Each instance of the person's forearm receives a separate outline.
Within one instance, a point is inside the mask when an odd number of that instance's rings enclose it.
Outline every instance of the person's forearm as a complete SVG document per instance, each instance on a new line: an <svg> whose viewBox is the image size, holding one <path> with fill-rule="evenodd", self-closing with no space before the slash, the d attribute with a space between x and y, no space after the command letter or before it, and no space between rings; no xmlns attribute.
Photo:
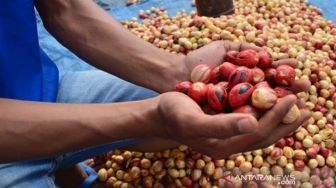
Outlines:
<svg viewBox="0 0 336 188"><path fill-rule="evenodd" d="M95 4L93 1L85 0L58 0L40 1L36 4L45 25L49 32L53 34L60 42L77 54L77 55L91 64L99 68L122 78L136 84L161 92L172 90L175 83L182 80L186 80L185 75L186 68L179 62L183 61L184 56L171 54L162 50L132 34L106 12Z"/></svg>
<svg viewBox="0 0 336 188"><path fill-rule="evenodd" d="M25 160L53 155L111 142L118 140L130 138L143 138L151 136L160 136L160 131L156 127L160 123L156 112L158 97L152 99L135 102L107 104L57 104L19 101L14 100L0 99L0 152L0 163L22 160Z"/></svg>

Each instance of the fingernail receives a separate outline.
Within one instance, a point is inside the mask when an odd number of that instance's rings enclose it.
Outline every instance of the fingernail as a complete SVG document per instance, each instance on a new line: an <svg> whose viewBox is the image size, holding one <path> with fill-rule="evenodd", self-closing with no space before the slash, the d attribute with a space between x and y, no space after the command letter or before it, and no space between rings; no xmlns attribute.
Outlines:
<svg viewBox="0 0 336 188"><path fill-rule="evenodd" d="M242 118L244 119L240 119L238 122L238 128L241 133L249 133L254 131L255 129L255 128L250 118Z"/></svg>

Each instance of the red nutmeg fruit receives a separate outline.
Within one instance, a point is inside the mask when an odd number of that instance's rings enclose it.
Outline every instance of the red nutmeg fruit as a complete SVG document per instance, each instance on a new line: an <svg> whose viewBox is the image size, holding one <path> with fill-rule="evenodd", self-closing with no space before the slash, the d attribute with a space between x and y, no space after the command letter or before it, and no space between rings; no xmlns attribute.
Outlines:
<svg viewBox="0 0 336 188"><path fill-rule="evenodd" d="M308 148L306 151L307 156L313 158L315 158L317 155L317 151L313 148Z"/></svg>
<svg viewBox="0 0 336 188"><path fill-rule="evenodd" d="M208 104L215 110L217 111L221 111L225 106L227 99L227 93L225 88L220 85L215 85L213 86L208 88L207 97Z"/></svg>
<svg viewBox="0 0 336 188"><path fill-rule="evenodd" d="M276 69L273 68L269 68L264 71L265 75L265 79L269 84L270 86L275 87L277 85L276 82L277 84L276 79Z"/></svg>
<svg viewBox="0 0 336 188"><path fill-rule="evenodd" d="M294 138L292 137L286 137L285 139L287 147L288 146L293 146L294 144Z"/></svg>
<svg viewBox="0 0 336 188"><path fill-rule="evenodd" d="M228 80L228 79L230 75L237 67L237 66L233 64L228 62L225 62L219 66L219 71L220 77L224 80Z"/></svg>
<svg viewBox="0 0 336 188"><path fill-rule="evenodd" d="M327 158L329 155L329 149L324 147L321 147L320 150L321 155L325 158Z"/></svg>
<svg viewBox="0 0 336 188"><path fill-rule="evenodd" d="M235 51L229 51L226 53L225 60L228 62L236 64L234 63L236 63L236 59L237 55L239 52Z"/></svg>
<svg viewBox="0 0 336 188"><path fill-rule="evenodd" d="M208 87L207 85L201 82L195 82L197 83L193 83L189 89L188 93L189 97L191 97L193 100L199 104L203 104L202 103L207 93Z"/></svg>
<svg viewBox="0 0 336 188"><path fill-rule="evenodd" d="M251 69L250 69L246 67L242 66L237 68L230 74L229 79L229 87L231 88L239 83L247 82L250 83L252 82L252 73Z"/></svg>
<svg viewBox="0 0 336 188"><path fill-rule="evenodd" d="M229 103L231 107L235 108L241 106L249 102L250 97L253 92L254 88L250 83L245 82L236 85L232 88L229 94Z"/></svg>
<svg viewBox="0 0 336 188"><path fill-rule="evenodd" d="M295 160L294 165L297 170L303 170L305 166L305 164L303 160Z"/></svg>
<svg viewBox="0 0 336 188"><path fill-rule="evenodd" d="M263 71L259 68L253 68L252 71L252 80L253 84L257 84L263 81L264 81L265 77L265 75Z"/></svg>
<svg viewBox="0 0 336 188"><path fill-rule="evenodd" d="M280 138L282 139L279 139L275 145L277 147L282 149L286 146L286 142L284 138Z"/></svg>
<svg viewBox="0 0 336 188"><path fill-rule="evenodd" d="M183 81L185 82L178 83L175 87L175 91L183 93L187 95L188 95L189 88L191 87L192 83L188 81Z"/></svg>
<svg viewBox="0 0 336 188"><path fill-rule="evenodd" d="M225 81L222 81L216 84L218 85L225 88L228 93L229 89L229 82Z"/></svg>
<svg viewBox="0 0 336 188"><path fill-rule="evenodd" d="M290 67L292 66L285 65L281 65L276 68L276 72L275 79L277 83L281 85L288 86L292 84L295 79L295 73L294 68Z"/></svg>
<svg viewBox="0 0 336 188"><path fill-rule="evenodd" d="M238 53L236 59L236 64L240 66L244 66L252 68L256 66L258 64L259 60L259 56L257 52L253 50L247 49L249 50L244 50Z"/></svg>
<svg viewBox="0 0 336 188"><path fill-rule="evenodd" d="M218 66L216 67L215 68L211 70L210 75L210 82L214 84L216 84L221 81L221 76L219 70L220 67Z"/></svg>
<svg viewBox="0 0 336 188"><path fill-rule="evenodd" d="M263 81L259 83L254 86L255 88L266 87L270 87L270 86L267 81Z"/></svg>
<svg viewBox="0 0 336 188"><path fill-rule="evenodd" d="M195 82L199 82L208 83L208 82L210 79L210 75L211 69L209 65L201 64L197 66L192 70L191 75L191 81L195 83Z"/></svg>
<svg viewBox="0 0 336 188"><path fill-rule="evenodd" d="M270 54L266 51L259 51L258 53L259 57L259 61L258 66L263 69L270 68L273 62L273 60Z"/></svg>
<svg viewBox="0 0 336 188"><path fill-rule="evenodd" d="M262 30L264 26L265 27L267 24L267 23L263 21L256 21L254 25L257 29Z"/></svg>

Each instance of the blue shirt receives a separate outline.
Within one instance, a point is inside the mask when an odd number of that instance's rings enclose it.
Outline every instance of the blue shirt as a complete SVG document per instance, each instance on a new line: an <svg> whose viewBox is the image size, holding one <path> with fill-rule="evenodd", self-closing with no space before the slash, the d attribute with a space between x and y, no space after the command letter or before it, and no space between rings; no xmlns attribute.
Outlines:
<svg viewBox="0 0 336 188"><path fill-rule="evenodd" d="M56 66L48 57L39 46L38 40L36 20L34 8L34 0L2 0L0 7L0 98L7 98L24 100L37 101L53 102L56 100L58 81L58 70Z"/></svg>

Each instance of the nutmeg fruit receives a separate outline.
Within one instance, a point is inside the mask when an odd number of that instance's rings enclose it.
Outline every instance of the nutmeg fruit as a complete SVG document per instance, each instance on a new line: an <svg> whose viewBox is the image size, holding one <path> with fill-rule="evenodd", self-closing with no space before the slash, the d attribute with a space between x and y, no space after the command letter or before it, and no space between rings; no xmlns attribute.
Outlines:
<svg viewBox="0 0 336 188"><path fill-rule="evenodd" d="M259 68L253 68L252 71L252 80L253 84L257 84L263 81L264 81L265 77L265 75L263 71Z"/></svg>
<svg viewBox="0 0 336 188"><path fill-rule="evenodd" d="M189 97L190 97L196 102L199 104L201 104L205 97L207 93L208 87L207 85L201 82L195 82L197 83L193 83L189 89L188 92Z"/></svg>
<svg viewBox="0 0 336 188"><path fill-rule="evenodd" d="M211 70L210 66L203 64L201 64L197 66L192 70L191 75L191 81L194 82L199 82L208 83L210 79L210 74Z"/></svg>
<svg viewBox="0 0 336 188"><path fill-rule="evenodd" d="M259 56L257 52L253 50L249 49L248 50L244 50L238 53L236 57L236 64L240 66L244 66L252 68L256 66L258 64L259 60Z"/></svg>
<svg viewBox="0 0 336 188"><path fill-rule="evenodd" d="M232 72L231 73L229 77L229 88L231 88L239 83L247 82L250 83L252 82L252 73L251 69L250 69L246 67L242 66L237 68Z"/></svg>
<svg viewBox="0 0 336 188"><path fill-rule="evenodd" d="M262 50L264 51L260 51L258 52L259 58L258 67L262 68L263 69L270 68L273 62L271 55L266 51Z"/></svg>
<svg viewBox="0 0 336 188"><path fill-rule="evenodd" d="M191 86L192 83L188 81L183 81L185 82L178 83L175 87L175 91L183 93L187 95L188 95L188 91Z"/></svg>
<svg viewBox="0 0 336 188"><path fill-rule="evenodd" d="M281 85L288 86L292 84L295 79L295 72L293 68L287 65L281 65L276 68L276 72L275 79L277 83Z"/></svg>
<svg viewBox="0 0 336 188"><path fill-rule="evenodd" d="M262 110L266 110L271 108L272 107L273 107L277 100L277 96L274 90L268 87L259 87L261 88L257 88L253 91L251 99L252 99L252 105L257 108Z"/></svg>
<svg viewBox="0 0 336 188"><path fill-rule="evenodd" d="M208 88L207 97L208 104L215 110L219 111L223 109L225 106L227 99L227 94L226 90L223 86L219 85L215 85L213 86Z"/></svg>
<svg viewBox="0 0 336 188"><path fill-rule="evenodd" d="M228 79L230 75L237 67L237 66L233 64L228 62L225 62L219 66L219 71L220 77L224 80L228 80Z"/></svg>
<svg viewBox="0 0 336 188"><path fill-rule="evenodd" d="M299 108L298 109L297 105L294 105L288 112L282 120L282 123L286 124L290 124L294 122L298 119L300 118L301 114Z"/></svg>
<svg viewBox="0 0 336 188"><path fill-rule="evenodd" d="M254 89L254 87L249 83L246 82L238 84L232 88L229 94L229 103L231 107L235 108L245 104L249 101L251 95Z"/></svg>

